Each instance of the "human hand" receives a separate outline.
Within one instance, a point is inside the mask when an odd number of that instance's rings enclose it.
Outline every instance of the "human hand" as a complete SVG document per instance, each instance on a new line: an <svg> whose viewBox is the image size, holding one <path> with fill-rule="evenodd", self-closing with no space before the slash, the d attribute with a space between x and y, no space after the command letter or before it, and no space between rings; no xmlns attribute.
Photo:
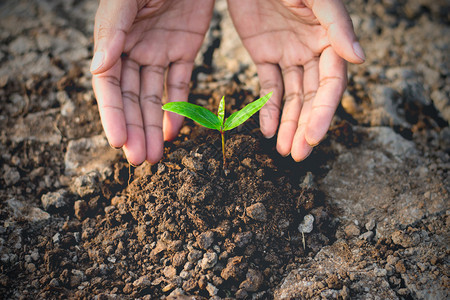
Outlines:
<svg viewBox="0 0 450 300"><path fill-rule="evenodd" d="M122 147L129 162L137 166L146 160L154 164L163 156L163 141L175 138L184 119L180 116L172 113L162 113L161 102L165 85L167 98L171 101L187 101L189 90L189 84L195 57L202 43L212 15L214 0L126 0L101 0L95 19L94 39L95 43L94 55L91 66L93 87L98 103L102 124L111 147L118 148Z"/></svg>
<svg viewBox="0 0 450 300"><path fill-rule="evenodd" d="M326 134L334 114L347 83L346 60L353 63L362 63L365 59L364 53L356 38L351 20L342 2L338 0L260 0L250 1L228 0L229 12L243 43L256 65L261 87L261 96L273 90L273 96L260 112L260 125L262 133L267 137L274 136L278 127L277 151L284 156L291 155L296 162L305 159ZM285 99L280 122L279 117L283 99Z"/></svg>

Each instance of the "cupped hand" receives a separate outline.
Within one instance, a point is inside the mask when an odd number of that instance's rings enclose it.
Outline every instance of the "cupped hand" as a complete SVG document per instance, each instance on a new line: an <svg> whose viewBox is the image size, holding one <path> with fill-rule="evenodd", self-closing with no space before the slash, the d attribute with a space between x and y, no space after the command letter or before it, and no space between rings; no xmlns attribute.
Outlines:
<svg viewBox="0 0 450 300"><path fill-rule="evenodd" d="M122 147L129 162L135 165L141 164L145 160L155 164L163 156L163 141L175 138L183 120L179 115L164 113L161 108L161 100L165 91L168 101L187 101L190 80L195 57L202 43L210 21L214 4L214 0L126 0L101 0L96 14L94 36L95 46L91 69L93 76L93 87L98 103L102 124L110 145L116 148Z"/></svg>
<svg viewBox="0 0 450 300"><path fill-rule="evenodd" d="M294 160L300 161L306 158L325 135L330 125L331 121L347 83L346 62L361 63L365 60L364 52L356 39L351 20L341 0L256 0L250 1L228 0L229 11L237 31L243 43L256 65L261 87L261 96L273 90L273 96L260 112L260 125L262 133L267 137L275 136L278 127L277 151L284 156L291 154Z"/></svg>

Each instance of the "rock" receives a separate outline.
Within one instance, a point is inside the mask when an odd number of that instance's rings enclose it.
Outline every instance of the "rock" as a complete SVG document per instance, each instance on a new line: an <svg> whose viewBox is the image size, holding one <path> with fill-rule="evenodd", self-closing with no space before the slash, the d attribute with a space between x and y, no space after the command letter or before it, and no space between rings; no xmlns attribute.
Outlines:
<svg viewBox="0 0 450 300"><path fill-rule="evenodd" d="M405 139L398 134L394 132L391 128L385 127L375 127L373 128L369 128L367 132L370 139L372 139L372 143L400 159L403 159L409 157L418 153L418 152L414 143Z"/></svg>
<svg viewBox="0 0 450 300"><path fill-rule="evenodd" d="M197 281L193 278L189 278L189 279L183 282L182 288L187 292L189 292L197 288Z"/></svg>
<svg viewBox="0 0 450 300"><path fill-rule="evenodd" d="M391 238L394 244L399 245L406 248L409 247L414 246L419 242L417 238L413 238L415 237L408 234L407 235L404 231L398 230L392 234Z"/></svg>
<svg viewBox="0 0 450 300"><path fill-rule="evenodd" d="M149 280L147 276L142 276L133 282L133 286L140 288L144 288L149 286L151 285L151 281Z"/></svg>
<svg viewBox="0 0 450 300"><path fill-rule="evenodd" d="M211 231L206 231L208 232L204 232L197 236L197 243L198 247L204 250L206 250L211 246L214 241L214 233Z"/></svg>
<svg viewBox="0 0 450 300"><path fill-rule="evenodd" d="M29 263L25 264L25 266L26 270L30 273L34 273L36 270L37 269L34 263Z"/></svg>
<svg viewBox="0 0 450 300"><path fill-rule="evenodd" d="M100 135L87 138L82 138L78 140L73 140L69 141L65 158L65 171L66 175L70 175L85 174L94 171L100 172L110 165L121 156L121 152L110 147L105 137Z"/></svg>
<svg viewBox="0 0 450 300"><path fill-rule="evenodd" d="M6 185L6 186L10 186L14 185L19 182L20 178L21 178L20 174L16 168L10 166L5 164L3 167L3 179Z"/></svg>
<svg viewBox="0 0 450 300"><path fill-rule="evenodd" d="M187 168L193 171L197 172L203 170L203 165L201 161L191 156L184 156L182 159L182 164Z"/></svg>
<svg viewBox="0 0 450 300"><path fill-rule="evenodd" d="M187 253L186 251L179 251L181 252L176 252L172 258L172 265L176 267L179 267L185 264L186 263Z"/></svg>
<svg viewBox="0 0 450 300"><path fill-rule="evenodd" d="M373 230L375 228L376 222L374 219L370 219L365 225L365 228L369 231Z"/></svg>
<svg viewBox="0 0 450 300"><path fill-rule="evenodd" d="M23 203L14 198L11 199L7 200L8 207L11 209L15 218L22 219L32 222L37 222L49 219L51 215L44 211L39 208L28 205L26 205Z"/></svg>
<svg viewBox="0 0 450 300"><path fill-rule="evenodd" d="M56 278L52 278L49 283L49 286L54 287L59 287L59 285L60 285L58 280Z"/></svg>
<svg viewBox="0 0 450 300"><path fill-rule="evenodd" d="M303 181L300 185L301 188L306 189L310 189L314 187L314 180L313 176L311 172L307 172L306 176L304 177Z"/></svg>
<svg viewBox="0 0 450 300"><path fill-rule="evenodd" d="M367 240L368 241L372 240L372 239L374 236L374 232L372 231L368 231L364 233L359 236L359 239Z"/></svg>
<svg viewBox="0 0 450 300"><path fill-rule="evenodd" d="M88 206L86 202L83 200L76 200L74 204L74 213L76 217L80 220L84 219L88 210Z"/></svg>
<svg viewBox="0 0 450 300"><path fill-rule="evenodd" d="M67 193L65 190L61 189L55 192L50 192L46 194L45 194L41 197L41 201L44 209L47 211L60 211L68 206L68 202Z"/></svg>
<svg viewBox="0 0 450 300"><path fill-rule="evenodd" d="M313 228L314 220L314 216L310 214L309 214L305 216L301 224L299 224L298 231L302 233L308 233L312 232Z"/></svg>
<svg viewBox="0 0 450 300"><path fill-rule="evenodd" d="M448 89L446 94L445 91L438 90L436 90L431 93L431 98L433 102L434 105L440 113L443 118L448 122L450 123L450 100L448 91Z"/></svg>
<svg viewBox="0 0 450 300"><path fill-rule="evenodd" d="M177 272L176 268L172 266L166 266L163 271L163 273L165 277L171 279L169 278L174 278L176 276Z"/></svg>
<svg viewBox="0 0 450 300"><path fill-rule="evenodd" d="M264 279L263 275L260 271L253 269L249 268L246 275L246 280L241 283L239 287L241 289L243 289L249 292L255 292L259 290L262 285L264 281Z"/></svg>
<svg viewBox="0 0 450 300"><path fill-rule="evenodd" d="M249 217L257 221L264 222L267 220L267 214L265 206L262 203L258 202L246 208L246 212Z"/></svg>
<svg viewBox="0 0 450 300"><path fill-rule="evenodd" d="M244 289L238 289L240 290L236 291L235 295L236 299L247 299L248 297L248 292Z"/></svg>
<svg viewBox="0 0 450 300"><path fill-rule="evenodd" d="M371 87L369 91L369 96L371 100L373 109L368 115L370 122L372 126L402 126L406 128L410 127L408 123L402 118L398 115L397 111L398 111L397 107L400 100L400 95L397 91L392 88L388 86L376 85Z"/></svg>
<svg viewBox="0 0 450 300"><path fill-rule="evenodd" d="M204 270L209 269L215 266L218 260L218 256L216 252L206 252L203 256L203 258L200 264L201 268Z"/></svg>
<svg viewBox="0 0 450 300"><path fill-rule="evenodd" d="M61 241L61 235L60 233L56 233L52 238L53 243L57 244L58 243Z"/></svg>
<svg viewBox="0 0 450 300"><path fill-rule="evenodd" d="M25 118L19 118L13 127L8 130L12 140L18 143L27 140L32 140L44 143L48 143L51 145L60 145L62 137L55 124L56 120L56 116L60 111L57 109L48 109L50 110L27 114Z"/></svg>
<svg viewBox="0 0 450 300"><path fill-rule="evenodd" d="M26 36L21 35L9 44L9 50L12 54L17 56L18 55L24 54L35 50L36 46L33 40Z"/></svg>
<svg viewBox="0 0 450 300"><path fill-rule="evenodd" d="M206 286L206 289L211 297L217 295L217 294L219 290L212 284L208 282Z"/></svg>
<svg viewBox="0 0 450 300"><path fill-rule="evenodd" d="M326 288L326 282L335 282L338 287L341 283L338 278L341 272L347 272L351 274L359 274L357 279L350 276L352 293L368 296L367 290L371 293L369 298L376 298L375 295L381 299L397 299L397 295L391 288L386 277L377 277L372 264L362 268L358 263L354 261L351 250L348 244L341 240L339 240L332 245L323 247L316 255L313 259L308 260L308 268L301 267L293 270L285 277L279 286L274 290L274 299L302 299L321 298L320 295L325 291L331 293L338 292L332 288ZM336 299L338 295L324 298Z"/></svg>
<svg viewBox="0 0 450 300"><path fill-rule="evenodd" d="M359 236L360 235L360 231L359 227L352 222L353 223L348 224L344 229L345 234L349 237Z"/></svg>
<svg viewBox="0 0 450 300"><path fill-rule="evenodd" d="M226 266L221 272L221 277L225 280L232 278L236 280L237 280L242 276L243 272L246 267L246 265L243 261L243 257L241 256L236 256L229 258Z"/></svg>
<svg viewBox="0 0 450 300"><path fill-rule="evenodd" d="M247 245L251 240L253 236L252 232L248 231L247 232L237 233L234 238L234 240L236 244L237 247L243 247Z"/></svg>
<svg viewBox="0 0 450 300"><path fill-rule="evenodd" d="M193 249L193 250L189 252L188 257L188 261L192 263L196 263L202 256L202 251Z"/></svg>
<svg viewBox="0 0 450 300"><path fill-rule="evenodd" d="M99 179L100 175L97 171L91 171L90 173L84 174L80 176L75 179L72 187L77 194L81 197L89 196L94 195L100 193L99 183Z"/></svg>

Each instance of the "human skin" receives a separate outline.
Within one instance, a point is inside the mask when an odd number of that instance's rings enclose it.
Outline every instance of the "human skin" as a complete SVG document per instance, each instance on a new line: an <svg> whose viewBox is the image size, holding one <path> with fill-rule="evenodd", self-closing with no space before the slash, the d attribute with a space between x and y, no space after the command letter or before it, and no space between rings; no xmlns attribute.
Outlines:
<svg viewBox="0 0 450 300"><path fill-rule="evenodd" d="M312 150L325 136L347 83L346 60L353 63L362 63L365 58L364 53L356 39L351 20L341 1L321 0L298 1L258 0L250 1L228 0L229 10L237 32L256 65L261 87L261 96L270 91L275 92L270 100L262 109L260 115L260 125L262 133L267 137L273 137L278 131L277 142L277 151L284 156L291 155L294 160L300 161L306 158Z"/></svg>
<svg viewBox="0 0 450 300"><path fill-rule="evenodd" d="M176 137L184 119L178 115L161 111L161 100L165 92L168 101L187 101L190 79L196 55L202 43L211 19L214 0L169 0L143 1L101 0L96 14L94 36L95 47L91 68L94 89L104 130L111 146L123 149L129 162L135 166L145 161L156 163L163 156L163 143ZM338 0L283 1L279 0L228 0L229 10L237 31L256 65L261 86L261 95L273 91L273 96L260 113L261 132L267 137L273 137L278 131L277 150L283 156L291 155L296 162L305 159L326 133L346 85L346 62L361 63L366 59L354 33L351 21L343 4Z"/></svg>

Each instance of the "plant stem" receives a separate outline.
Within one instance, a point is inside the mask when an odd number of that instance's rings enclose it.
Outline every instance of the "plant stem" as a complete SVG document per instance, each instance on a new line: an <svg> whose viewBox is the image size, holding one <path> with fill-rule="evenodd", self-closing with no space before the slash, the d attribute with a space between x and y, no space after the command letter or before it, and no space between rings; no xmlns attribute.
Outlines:
<svg viewBox="0 0 450 300"><path fill-rule="evenodd" d="M222 141L222 145L223 161L223 167L224 169L228 168L226 166L225 149L225 141L224 134L225 132L221 130L220 132L221 134Z"/></svg>

